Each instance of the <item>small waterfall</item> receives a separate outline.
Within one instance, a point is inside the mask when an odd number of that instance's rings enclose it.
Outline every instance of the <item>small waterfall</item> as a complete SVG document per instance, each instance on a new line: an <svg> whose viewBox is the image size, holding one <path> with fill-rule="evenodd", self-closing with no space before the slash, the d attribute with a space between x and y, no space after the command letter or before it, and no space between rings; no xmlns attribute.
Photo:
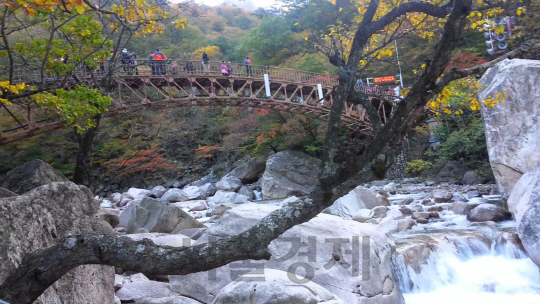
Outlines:
<svg viewBox="0 0 540 304"><path fill-rule="evenodd" d="M262 192L259 190L253 190L253 193L255 197L255 201L258 201L262 200Z"/></svg>
<svg viewBox="0 0 540 304"><path fill-rule="evenodd" d="M505 304L509 303L530 304L540 304L540 270L526 255L521 249L512 242L502 237L502 233L498 233L498 237L492 240L490 245L480 239L475 239L467 236L458 238L443 236L437 238L434 248L425 259L418 263L417 255L408 255L402 252L393 257L393 263L394 273L407 304L459 304ZM409 258L409 266L405 260Z"/></svg>

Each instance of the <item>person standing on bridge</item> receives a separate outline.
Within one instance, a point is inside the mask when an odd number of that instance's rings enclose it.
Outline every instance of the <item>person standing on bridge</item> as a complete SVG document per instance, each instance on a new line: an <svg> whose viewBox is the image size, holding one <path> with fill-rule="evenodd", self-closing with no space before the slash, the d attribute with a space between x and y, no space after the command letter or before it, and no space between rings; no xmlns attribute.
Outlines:
<svg viewBox="0 0 540 304"><path fill-rule="evenodd" d="M188 73L189 74L193 74L195 71L193 64L191 61L187 61L185 67L185 68Z"/></svg>
<svg viewBox="0 0 540 304"><path fill-rule="evenodd" d="M123 71L128 73L130 76L130 57L126 48L125 50L125 47L121 53L120 57L123 68Z"/></svg>
<svg viewBox="0 0 540 304"><path fill-rule="evenodd" d="M202 52L202 58L203 68L205 72L208 72L210 69L209 63L209 59L208 55L204 52Z"/></svg>
<svg viewBox="0 0 540 304"><path fill-rule="evenodd" d="M136 58L136 52L132 51L130 55L130 60L131 68L135 73L135 75L138 75L138 64Z"/></svg>
<svg viewBox="0 0 540 304"><path fill-rule="evenodd" d="M155 51L152 55L155 61L156 69L157 67L156 71L157 75L165 75L165 62L167 58L159 49L156 49L156 53Z"/></svg>
<svg viewBox="0 0 540 304"><path fill-rule="evenodd" d="M233 72L233 68L230 61L228 61L227 66L228 77L229 76L231 76Z"/></svg>
<svg viewBox="0 0 540 304"><path fill-rule="evenodd" d="M226 65L224 61L222 61L221 64L221 68L222 76L228 76L228 70Z"/></svg>
<svg viewBox="0 0 540 304"><path fill-rule="evenodd" d="M152 75L156 75L157 74L156 72L156 68L155 61L153 55L154 54L151 54L148 59L148 63L151 68L151 73Z"/></svg>
<svg viewBox="0 0 540 304"><path fill-rule="evenodd" d="M364 90L364 84L361 78L358 78L357 81L357 87L359 91L364 92L365 88Z"/></svg>
<svg viewBox="0 0 540 304"><path fill-rule="evenodd" d="M171 74L176 75L178 74L178 70L179 70L177 61L173 61L172 65L171 66Z"/></svg>
<svg viewBox="0 0 540 304"><path fill-rule="evenodd" d="M250 57L246 57L245 62L244 60L244 64L246 68L246 73L247 77L251 77L252 75L251 66L251 62L249 58Z"/></svg>

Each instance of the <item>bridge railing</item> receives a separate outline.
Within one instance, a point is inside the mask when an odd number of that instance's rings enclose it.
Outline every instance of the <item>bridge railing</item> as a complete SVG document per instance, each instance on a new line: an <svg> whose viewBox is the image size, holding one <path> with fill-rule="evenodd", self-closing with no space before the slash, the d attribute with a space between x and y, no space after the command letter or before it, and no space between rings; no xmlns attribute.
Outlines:
<svg viewBox="0 0 540 304"><path fill-rule="evenodd" d="M118 69L120 75L144 75L148 76L171 75L204 75L227 76L235 78L253 78L262 79L264 74L268 74L270 79L274 80L296 82L310 84L320 84L324 86L333 86L338 84L337 75L321 74L278 67L254 65L247 66L237 63L225 63L226 69L224 74L221 68L222 62L216 61L211 61L204 65L202 61L194 60L181 61L171 60L158 61L150 60L136 60L136 65L132 62L119 62L123 69Z"/></svg>
<svg viewBox="0 0 540 304"><path fill-rule="evenodd" d="M183 61L170 59L161 61L142 59L137 59L136 64L132 61L126 61L118 60L114 62L104 62L98 63L96 68L85 66L79 67L70 73L82 79L88 78L93 76L99 78L107 74L113 68L113 77L124 76L180 76L191 75L200 76L225 76L235 78L248 78L263 79L263 74L268 74L270 79L276 81L286 81L313 85L320 84L326 87L338 85L338 75L322 74L314 73L279 67L252 65L248 67L238 63L231 63L232 72L223 75L221 68L221 62L216 61L212 61L203 66L202 61L194 60ZM41 82L41 71L38 67L34 68L26 66L22 67L15 66L14 71L14 83L29 82ZM45 70L43 75L46 82L50 82L62 79L62 74L57 73L53 70ZM0 70L0 78L6 78L7 70Z"/></svg>

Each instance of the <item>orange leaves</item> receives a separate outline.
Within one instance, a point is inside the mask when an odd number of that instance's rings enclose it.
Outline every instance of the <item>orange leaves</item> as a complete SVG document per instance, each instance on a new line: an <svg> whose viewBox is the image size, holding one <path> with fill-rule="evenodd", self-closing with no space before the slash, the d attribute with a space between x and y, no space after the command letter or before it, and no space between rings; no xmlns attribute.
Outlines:
<svg viewBox="0 0 540 304"><path fill-rule="evenodd" d="M221 151L221 148L217 146L202 146L197 149L196 148L196 153L199 154L205 154L211 152Z"/></svg>
<svg viewBox="0 0 540 304"><path fill-rule="evenodd" d="M460 52L452 57L448 65L446 70L448 70L452 67L457 67L460 69L464 69L472 67L487 62L485 59L472 52Z"/></svg>
<svg viewBox="0 0 540 304"><path fill-rule="evenodd" d="M202 146L197 149L196 149L195 153L197 158L201 158L208 159L215 157L217 153L221 151L221 148L217 146Z"/></svg>
<svg viewBox="0 0 540 304"><path fill-rule="evenodd" d="M176 171L178 168L168 160L161 156L162 151L156 148L146 150L132 151L125 152L123 156L118 159L109 161L103 164L111 169L119 170L120 174L126 175L144 172L172 171Z"/></svg>
<svg viewBox="0 0 540 304"><path fill-rule="evenodd" d="M254 112L259 115L264 116L268 115L269 111L268 109L267 109L258 108L254 109Z"/></svg>
<svg viewBox="0 0 540 304"><path fill-rule="evenodd" d="M264 133L260 134L258 137L257 135L256 142L257 144L258 142L258 144L262 142L265 136L265 134Z"/></svg>

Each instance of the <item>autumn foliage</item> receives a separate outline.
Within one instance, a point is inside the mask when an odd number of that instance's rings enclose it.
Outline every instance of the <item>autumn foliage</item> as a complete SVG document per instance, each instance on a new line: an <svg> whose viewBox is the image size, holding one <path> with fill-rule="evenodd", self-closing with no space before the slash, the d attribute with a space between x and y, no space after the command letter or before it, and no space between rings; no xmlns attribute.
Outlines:
<svg viewBox="0 0 540 304"><path fill-rule="evenodd" d="M474 53L470 52L460 52L452 57L449 64L446 70L447 71L453 67L456 67L460 69L464 69L472 67L481 64L488 62L484 58Z"/></svg>
<svg viewBox="0 0 540 304"><path fill-rule="evenodd" d="M146 149L147 150L129 151L117 159L114 159L105 163L105 166L109 168L109 170L114 170L120 174L124 175L128 175L136 173L147 172L170 171L175 171L178 169L171 161L164 158L160 149L156 148Z"/></svg>
<svg viewBox="0 0 540 304"><path fill-rule="evenodd" d="M216 153L217 153L222 150L221 149L221 148L217 146L203 146L196 149L195 153L197 158L202 158L209 159L215 157Z"/></svg>

